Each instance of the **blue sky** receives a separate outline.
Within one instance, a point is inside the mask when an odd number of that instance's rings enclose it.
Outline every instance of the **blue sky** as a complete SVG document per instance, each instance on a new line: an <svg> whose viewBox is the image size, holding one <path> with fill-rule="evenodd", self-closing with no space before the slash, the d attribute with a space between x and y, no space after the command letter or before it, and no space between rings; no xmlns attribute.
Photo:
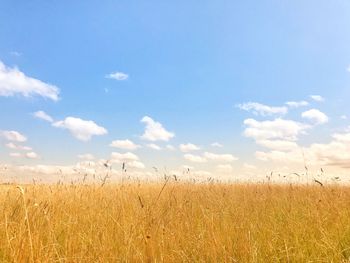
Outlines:
<svg viewBox="0 0 350 263"><path fill-rule="evenodd" d="M165 2L161 1L17 1L4 1L0 4L0 60L3 64L5 80L0 78L0 131L16 131L28 138L25 142L11 141L15 143L29 145L38 158L26 158L26 151L6 147L10 140L3 134L0 158L5 163L20 165L56 164L65 165L77 162L79 154L91 153L97 159L109 159L112 152L126 153L127 149L115 149L109 146L113 140L130 140L142 147L133 151L147 169L155 165L177 168L184 164L213 171L220 165L232 166L233 170L247 166L265 166L272 161L262 161L257 152L270 153L277 150L271 146L261 148L262 140L285 140L282 136L270 138L244 134L249 126L243 121L251 119L261 122L279 119L290 120L312 126L297 133L297 138L286 138L311 151L318 164L344 167L349 160L336 160L337 165L315 150L312 144L321 144L325 147L333 147L334 134L347 134L349 125L350 71L350 2L344 0L326 1L188 1ZM23 90L5 94L1 89L15 89L7 78L16 69L27 77L39 80L45 85L54 85L59 91L57 101L36 93L25 96ZM92 122L109 132L82 141L73 136L67 129L57 128L57 122L64 121L68 116ZM173 138L151 141L140 138L145 131L145 124L140 121L145 115L162 124L165 131L175 133ZM271 107L287 107L287 113L265 113L243 106L250 101ZM203 153L232 154L237 160L229 164L210 163ZM303 118L301 113L315 109L327 116L328 120L316 125L315 116ZM201 150L185 153L178 149L180 144L196 144ZM33 117L36 111L43 111L54 119L52 123ZM203 157L206 161L194 163L184 158L184 153ZM285 105L289 101L307 101L308 105L295 108ZM125 73L127 78L120 81L106 76L118 72ZM153 150L147 147L149 143L157 144L163 150ZM320 95L325 101L315 101L309 95ZM173 145L177 150L165 150L166 145ZM218 141L223 147L209 146ZM30 82L25 88L32 88Z"/></svg>

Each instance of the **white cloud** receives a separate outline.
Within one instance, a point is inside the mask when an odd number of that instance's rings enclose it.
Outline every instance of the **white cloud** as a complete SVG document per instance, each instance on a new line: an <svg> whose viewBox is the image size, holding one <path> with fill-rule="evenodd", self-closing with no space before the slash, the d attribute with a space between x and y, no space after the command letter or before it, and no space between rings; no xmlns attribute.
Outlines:
<svg viewBox="0 0 350 263"><path fill-rule="evenodd" d="M207 152L205 152L204 155L205 158L209 160L217 161L222 162L230 162L238 160L238 158L230 154L218 154Z"/></svg>
<svg viewBox="0 0 350 263"><path fill-rule="evenodd" d="M112 73L111 73L107 75L106 74L106 78L114 79L119 81L126 80L127 80L129 76L128 75L128 74L121 72L114 72Z"/></svg>
<svg viewBox="0 0 350 263"><path fill-rule="evenodd" d="M325 100L322 96L318 95L310 95L310 98L314 100L314 101L321 102L325 101Z"/></svg>
<svg viewBox="0 0 350 263"><path fill-rule="evenodd" d="M315 124L323 124L328 122L328 116L322 112L316 109L313 109L306 111L301 114L302 118L308 119L312 121Z"/></svg>
<svg viewBox="0 0 350 263"><path fill-rule="evenodd" d="M140 158L136 155L130 152L124 153L112 152L111 157L111 161L114 162L118 163L127 162L138 161L139 159Z"/></svg>
<svg viewBox="0 0 350 263"><path fill-rule="evenodd" d="M161 150L161 147L157 145L152 143L153 144L147 144L146 146L151 149L155 150L159 150L157 151Z"/></svg>
<svg viewBox="0 0 350 263"><path fill-rule="evenodd" d="M196 145L189 143L185 144L180 144L179 147L182 152L188 152L192 151L201 150L199 149L201 148Z"/></svg>
<svg viewBox="0 0 350 263"><path fill-rule="evenodd" d="M258 151L255 154L256 158L263 161L267 161L283 163L289 165L292 163L297 163L301 165L307 164L312 166L333 166L350 169L350 133L338 133L332 135L332 139L329 143L319 144L321 143L311 144L309 147L297 148L285 151L279 150L273 150L268 152Z"/></svg>
<svg viewBox="0 0 350 263"><path fill-rule="evenodd" d="M255 157L259 160L264 161L274 161L291 163L292 162L299 162L302 158L302 154L300 151L299 156L295 156L295 152L274 151L267 152L258 151L255 153Z"/></svg>
<svg viewBox="0 0 350 263"><path fill-rule="evenodd" d="M40 157L34 152L29 152L25 154L25 157L29 159L37 159Z"/></svg>
<svg viewBox="0 0 350 263"><path fill-rule="evenodd" d="M79 160L80 159L87 160L94 160L95 159L94 155L88 153L86 154L82 154L78 155Z"/></svg>
<svg viewBox="0 0 350 263"><path fill-rule="evenodd" d="M0 131L0 135L6 139L6 140L11 141L20 142L24 142L28 139L25 136L20 133L16 131Z"/></svg>
<svg viewBox="0 0 350 263"><path fill-rule="evenodd" d="M257 143L257 144L270 149L275 150L279 150L283 151L292 150L298 148L298 147L297 143L293 141L281 140L259 140L255 142Z"/></svg>
<svg viewBox="0 0 350 263"><path fill-rule="evenodd" d="M132 162L128 162L126 168L129 167L140 169L144 169L145 167L145 166L142 162L138 161L130 161Z"/></svg>
<svg viewBox="0 0 350 263"><path fill-rule="evenodd" d="M147 116L146 116L141 119L141 122L145 123L146 125L145 131L141 138L146 140L153 141L168 141L175 136L174 133L168 131L163 127L161 123L155 121L151 118Z"/></svg>
<svg viewBox="0 0 350 263"><path fill-rule="evenodd" d="M263 116L277 114L285 114L288 112L288 108L284 106L280 107L274 107L258 103L254 102L247 102L249 103L239 104L238 103L237 107L243 110L247 111L251 111L256 115L261 115Z"/></svg>
<svg viewBox="0 0 350 263"><path fill-rule="evenodd" d="M346 115L342 115L339 117L343 120L346 120L347 118L347 116Z"/></svg>
<svg viewBox="0 0 350 263"><path fill-rule="evenodd" d="M6 144L6 147L11 149L18 150L28 151L32 150L32 148L27 146L17 145L11 142L10 142Z"/></svg>
<svg viewBox="0 0 350 263"><path fill-rule="evenodd" d="M136 144L130 140L126 139L127 140L115 140L109 145L112 147L123 149L130 150L135 150L141 147L141 146Z"/></svg>
<svg viewBox="0 0 350 263"><path fill-rule="evenodd" d="M349 72L350 72L350 65L349 65L346 70Z"/></svg>
<svg viewBox="0 0 350 263"><path fill-rule="evenodd" d="M20 52L16 51L12 51L11 50L10 55L17 57L20 57L22 54Z"/></svg>
<svg viewBox="0 0 350 263"><path fill-rule="evenodd" d="M9 96L21 95L27 97L31 96L36 95L56 101L59 99L59 90L56 86L49 84L43 82L37 79L26 76L23 72L16 68L11 68L4 65L0 60L0 96L11 97Z"/></svg>
<svg viewBox="0 0 350 263"><path fill-rule="evenodd" d="M207 161L204 157L197 155L190 154L186 154L185 153L184 158L187 160L192 162L203 163L207 162Z"/></svg>
<svg viewBox="0 0 350 263"><path fill-rule="evenodd" d="M56 127L69 130L72 135L79 140L84 141L88 141L90 140L92 136L97 135L95 136L103 135L108 133L106 129L102 127L97 125L95 122L88 120L88 121L73 117L68 117L62 121L58 121L52 124L55 128Z"/></svg>
<svg viewBox="0 0 350 263"><path fill-rule="evenodd" d="M53 118L49 115L43 111L38 111L34 113L33 112L33 116L39 119L41 119L51 123L53 122Z"/></svg>
<svg viewBox="0 0 350 263"><path fill-rule="evenodd" d="M305 106L307 106L310 104L306 101L289 101L285 103L287 105L292 108L297 108Z"/></svg>
<svg viewBox="0 0 350 263"><path fill-rule="evenodd" d="M221 147L219 148L223 147L223 145L217 142L215 142L210 145L213 147Z"/></svg>
<svg viewBox="0 0 350 263"><path fill-rule="evenodd" d="M253 138L257 141L272 139L292 140L297 140L297 138L300 134L304 134L306 129L310 128L310 126L294 121L277 118L272 121L257 121L253 119L247 119L243 122L247 127L244 132L244 135L247 137Z"/></svg>

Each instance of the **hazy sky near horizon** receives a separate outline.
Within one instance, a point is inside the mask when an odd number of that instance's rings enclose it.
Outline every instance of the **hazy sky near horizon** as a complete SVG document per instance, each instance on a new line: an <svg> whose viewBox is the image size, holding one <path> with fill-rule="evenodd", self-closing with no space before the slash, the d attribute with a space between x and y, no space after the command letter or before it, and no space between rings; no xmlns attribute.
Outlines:
<svg viewBox="0 0 350 263"><path fill-rule="evenodd" d="M341 169L346 173L350 167L350 2L345 0L277 1L132 1L11 1L3 0L0 9L0 162L15 165L68 165L83 160L110 159L117 164L126 162L134 169L147 170L155 166L168 167L173 170L189 166L199 171L231 173L259 168L292 170L296 167L303 167L305 159L310 165Z"/></svg>

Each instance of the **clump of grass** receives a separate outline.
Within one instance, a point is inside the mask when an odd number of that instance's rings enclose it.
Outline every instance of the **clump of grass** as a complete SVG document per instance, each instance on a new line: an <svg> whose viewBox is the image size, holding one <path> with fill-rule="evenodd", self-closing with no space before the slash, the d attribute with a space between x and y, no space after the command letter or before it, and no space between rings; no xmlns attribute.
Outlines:
<svg viewBox="0 0 350 263"><path fill-rule="evenodd" d="M0 218L0 262L6 262L251 262L340 262L350 260L350 188L338 186L327 186L243 184L197 184L174 182L168 180L163 183L132 183L96 185L27 185L17 189L14 185L0 185L0 199L2 214Z"/></svg>

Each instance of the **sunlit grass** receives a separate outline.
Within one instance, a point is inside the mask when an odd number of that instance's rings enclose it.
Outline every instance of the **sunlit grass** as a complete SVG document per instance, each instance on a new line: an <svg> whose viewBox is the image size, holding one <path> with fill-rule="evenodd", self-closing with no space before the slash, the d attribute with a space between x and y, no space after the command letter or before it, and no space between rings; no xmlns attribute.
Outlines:
<svg viewBox="0 0 350 263"><path fill-rule="evenodd" d="M337 186L328 187L310 186L288 186L248 184L233 185L217 184L191 184L171 182L167 184L139 184L135 183L98 186L99 185L29 185L18 188L14 185L0 185L1 216L0 221L0 262L6 262L333 262L347 261L350 256L350 188Z"/></svg>

